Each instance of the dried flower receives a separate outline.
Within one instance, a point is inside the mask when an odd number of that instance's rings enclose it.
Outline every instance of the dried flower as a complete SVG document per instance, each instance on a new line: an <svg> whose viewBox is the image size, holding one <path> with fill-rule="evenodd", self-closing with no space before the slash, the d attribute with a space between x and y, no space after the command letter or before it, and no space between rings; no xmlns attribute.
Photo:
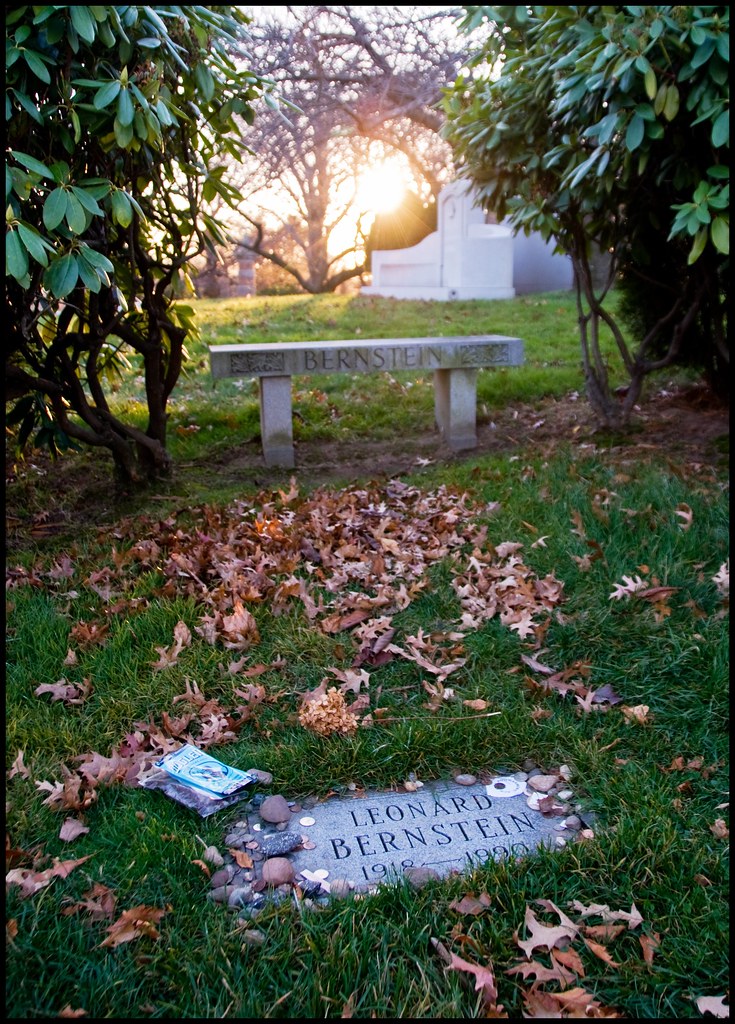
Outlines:
<svg viewBox="0 0 735 1024"><path fill-rule="evenodd" d="M348 708L343 693L333 686L321 697L306 702L299 711L299 721L304 727L324 736L334 733L340 733L344 735L352 735L357 731L358 721L356 717Z"/></svg>

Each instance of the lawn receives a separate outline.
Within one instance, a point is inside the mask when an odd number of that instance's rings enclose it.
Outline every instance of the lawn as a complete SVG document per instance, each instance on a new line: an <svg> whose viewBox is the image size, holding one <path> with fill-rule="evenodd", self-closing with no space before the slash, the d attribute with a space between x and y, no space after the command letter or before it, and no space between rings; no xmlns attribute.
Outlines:
<svg viewBox="0 0 735 1024"><path fill-rule="evenodd" d="M493 303L402 303L390 300L298 297L197 303L202 332L173 405L170 444L178 465L174 478L147 495L113 495L105 461L84 452L53 466L37 452L13 468L8 494L6 749L7 904L6 1011L10 1018L447 1018L547 1016L699 1017L706 1008L726 1016L728 988L728 875L729 481L722 440L696 449L657 441L644 429L625 438L595 435L579 420L539 442L533 426L582 400L573 302L556 293ZM211 900L207 846L227 855L226 835L244 810L232 808L205 818L136 783L134 772L186 738L232 765L273 775L258 791L298 801L474 774L481 779L529 768L568 773L588 829L559 849L496 862L414 889L407 882L313 906L298 887L248 917ZM526 367L480 373L481 446L459 457L410 452L411 436L432 437L433 400L428 381L411 375L295 380L297 468L269 475L259 463L257 398L252 381L209 381L205 345L238 341L445 334L508 333L525 339ZM303 714L303 696L329 688L359 723L335 714L328 735ZM367 462L360 478L351 476L347 452L394 449L397 435L408 453L401 473ZM132 415L140 415L140 385L132 378L116 395ZM346 458L320 479L318 453Z"/></svg>

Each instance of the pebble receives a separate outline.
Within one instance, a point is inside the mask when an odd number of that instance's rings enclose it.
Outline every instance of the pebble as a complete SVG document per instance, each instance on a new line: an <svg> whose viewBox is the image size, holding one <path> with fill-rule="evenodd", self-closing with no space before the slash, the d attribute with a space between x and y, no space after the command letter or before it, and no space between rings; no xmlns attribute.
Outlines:
<svg viewBox="0 0 735 1024"><path fill-rule="evenodd" d="M350 893L352 888L350 882L345 879L338 878L331 881L330 894L337 898L346 898Z"/></svg>
<svg viewBox="0 0 735 1024"><path fill-rule="evenodd" d="M252 890L250 886L243 886L241 887L235 887L228 897L227 902L228 907L232 909L240 909L249 903L252 895Z"/></svg>
<svg viewBox="0 0 735 1024"><path fill-rule="evenodd" d="M476 775L468 774L459 774L454 776L454 781L459 785L465 786L469 786L474 785L477 781Z"/></svg>
<svg viewBox="0 0 735 1024"><path fill-rule="evenodd" d="M558 792L557 795L560 800L569 800L574 795L573 790L569 789L563 789Z"/></svg>
<svg viewBox="0 0 735 1024"><path fill-rule="evenodd" d="M262 878L269 886L274 887L291 883L294 879L294 870L292 864L287 858L281 857L274 857L265 861L262 871Z"/></svg>
<svg viewBox="0 0 735 1024"><path fill-rule="evenodd" d="M247 769L247 773L255 778L259 784L266 786L271 784L273 780L273 775L269 772L257 769L251 769Z"/></svg>
<svg viewBox="0 0 735 1024"><path fill-rule="evenodd" d="M429 883L440 879L438 872L431 868L427 867L410 867L403 870L409 883L413 888L418 889Z"/></svg>
<svg viewBox="0 0 735 1024"><path fill-rule="evenodd" d="M578 830L582 827L582 822L580 818L576 815L571 815L565 819L563 823L566 828L572 830Z"/></svg>
<svg viewBox="0 0 735 1024"><path fill-rule="evenodd" d="M527 780L527 785L532 789L538 792L547 793L556 786L558 782L558 777L551 775L534 775Z"/></svg>
<svg viewBox="0 0 735 1024"><path fill-rule="evenodd" d="M231 878L231 867L227 866L215 872L210 879L211 888L218 888L227 885Z"/></svg>
<svg viewBox="0 0 735 1024"><path fill-rule="evenodd" d="M271 857L284 855L294 850L302 844L302 835L291 832L285 832L264 836L260 841L260 849L266 858Z"/></svg>
<svg viewBox="0 0 735 1024"><path fill-rule="evenodd" d="M252 946L265 944L266 939L265 933L257 929L244 929L241 934L244 944Z"/></svg>
<svg viewBox="0 0 735 1024"><path fill-rule="evenodd" d="M287 801L281 794L266 797L259 809L259 813L262 819L270 823L276 824L290 821L291 815L291 810Z"/></svg>
<svg viewBox="0 0 735 1024"><path fill-rule="evenodd" d="M218 903L224 903L228 901L229 897L236 887L229 885L224 885L210 889L209 898Z"/></svg>
<svg viewBox="0 0 735 1024"><path fill-rule="evenodd" d="M238 831L229 832L225 838L225 846L241 850L245 848L246 843L253 840L253 835L247 831Z"/></svg>

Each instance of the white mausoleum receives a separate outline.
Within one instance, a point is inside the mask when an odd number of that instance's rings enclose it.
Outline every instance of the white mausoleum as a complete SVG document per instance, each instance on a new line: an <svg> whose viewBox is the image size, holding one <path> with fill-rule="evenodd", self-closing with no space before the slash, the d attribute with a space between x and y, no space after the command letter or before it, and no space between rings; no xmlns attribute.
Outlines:
<svg viewBox="0 0 735 1024"><path fill-rule="evenodd" d="M484 212L477 204L466 182L455 181L441 191L438 201L437 229L411 248L393 250L377 250L372 253L372 284L361 289L362 294L409 299L455 300L462 299L504 299L527 293L570 289L573 285L573 272L570 257L553 253L553 243L548 243L539 235L515 234L507 224L488 223Z"/></svg>

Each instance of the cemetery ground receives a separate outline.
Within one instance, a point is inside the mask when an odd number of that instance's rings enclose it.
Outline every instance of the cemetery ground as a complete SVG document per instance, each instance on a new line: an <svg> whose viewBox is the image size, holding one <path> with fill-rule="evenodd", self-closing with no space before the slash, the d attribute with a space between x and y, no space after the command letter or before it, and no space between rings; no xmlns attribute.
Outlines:
<svg viewBox="0 0 735 1024"><path fill-rule="evenodd" d="M12 1018L430 1018L596 1016L675 1018L728 1015L728 838L729 497L727 411L682 373L650 381L634 431L617 437L596 432L583 399L572 297L555 293L498 302L416 303L321 296L197 302L203 332L172 406L173 478L146 495L115 494L106 460L84 451L54 463L38 453L7 465L6 898L6 1012ZM379 790L406 795L462 772L483 781L525 769L569 778L587 828L560 832L567 842L522 859L489 860L454 876L316 901L297 883L270 895L252 917L210 899L216 851L230 858L226 837L243 812L235 806L205 817L135 783L155 756L190 740L228 764L273 775L257 792L304 804ZM205 345L219 342L488 333L524 338L526 366L479 373L477 449L457 455L442 449L433 428L432 382L409 374L295 379L296 470L265 470L259 449L257 392L251 380L210 383ZM142 385L132 377L116 396L135 413Z"/></svg>

